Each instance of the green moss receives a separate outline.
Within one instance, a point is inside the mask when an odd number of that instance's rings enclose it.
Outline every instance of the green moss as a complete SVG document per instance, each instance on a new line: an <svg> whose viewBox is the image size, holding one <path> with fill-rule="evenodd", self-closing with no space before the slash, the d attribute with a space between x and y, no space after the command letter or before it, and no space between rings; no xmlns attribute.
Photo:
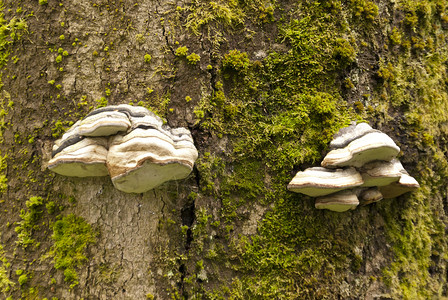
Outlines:
<svg viewBox="0 0 448 300"><path fill-rule="evenodd" d="M26 274L21 274L23 275L19 276L18 281L20 286L22 286L28 282L28 275Z"/></svg>
<svg viewBox="0 0 448 300"><path fill-rule="evenodd" d="M48 2L48 0L39 0L39 5L46 5Z"/></svg>
<svg viewBox="0 0 448 300"><path fill-rule="evenodd" d="M396 45L400 45L402 41L402 34L395 26L392 30L391 34L389 35L389 39L390 39L392 44Z"/></svg>
<svg viewBox="0 0 448 300"><path fill-rule="evenodd" d="M200 56L195 53L191 53L190 55L186 56L186 58L189 64L195 64L200 61Z"/></svg>
<svg viewBox="0 0 448 300"><path fill-rule="evenodd" d="M243 72L247 70L250 66L251 65L250 61L246 52L240 52L239 50L235 49L230 51L228 52L230 53L225 54L223 59L222 62L222 66L224 70L233 70L239 72Z"/></svg>
<svg viewBox="0 0 448 300"><path fill-rule="evenodd" d="M223 27L231 29L239 28L246 22L252 22L260 25L264 23L268 23L274 20L275 1L265 0L242 1L232 0L219 0L210 2L202 1L193 1L180 11L187 11L187 17L184 26L194 34L199 35L201 29L205 28L209 28L208 32L209 38L215 41L222 40L222 32L215 27Z"/></svg>
<svg viewBox="0 0 448 300"><path fill-rule="evenodd" d="M13 281L9 278L9 271L10 265L7 260L5 256L5 252L2 245L0 245L0 292L4 294L4 295L15 285Z"/></svg>
<svg viewBox="0 0 448 300"><path fill-rule="evenodd" d="M188 52L188 48L184 46L177 48L175 52L173 53L177 56L187 56Z"/></svg>
<svg viewBox="0 0 448 300"><path fill-rule="evenodd" d="M56 205L54 201L49 201L46 205L46 207L48 214L52 214L54 213L56 209Z"/></svg>
<svg viewBox="0 0 448 300"><path fill-rule="evenodd" d="M142 34L136 34L135 37L136 41L140 44L143 44L146 40L145 36Z"/></svg>
<svg viewBox="0 0 448 300"><path fill-rule="evenodd" d="M7 63L10 52L10 48L13 43L21 38L22 35L26 32L27 28L27 24L23 19L19 19L13 18L9 22L4 19L4 14L0 12L0 67L5 65ZM3 9L3 3L0 3L0 8Z"/></svg>
<svg viewBox="0 0 448 300"><path fill-rule="evenodd" d="M238 275L231 285L225 284L213 291L205 291L212 298L322 298L334 296L348 268L355 273L362 269L365 262L362 256L354 253L353 246L362 244L365 233L340 224L352 216L315 211L308 197L286 193L285 186L296 170L320 161L333 134L352 120L362 119L345 103L346 96L340 89L341 85L354 91L355 85L350 79L342 83L340 78L354 67L354 62L369 54L364 51L378 51L369 42L356 40L346 26L356 26L367 37L374 24L378 24L378 8L372 1L349 1L347 6L341 6L340 0L321 3L301 2L295 12L299 17L291 17L279 30L279 40L290 48L280 53L272 52L261 62L251 62L245 53L234 49L222 58L212 94L202 98L195 110L198 125L216 139L226 137L228 150L225 160L217 154L204 153L198 161L201 195L208 195L220 203L221 213L218 221L206 210L199 210L193 243L207 266L206 258L223 259L228 267ZM426 187L411 197L379 203L379 213L385 220L385 231L392 248L393 258L382 279L393 290L393 297L410 299L429 298L443 289L429 270L446 264L446 239L440 217L440 199L445 199L446 173L445 142L448 102L446 87L446 36L437 20L432 29L425 25L418 31L409 31L406 21L391 30L389 36L390 51L382 52L378 71L373 75L378 84L367 91L363 90L353 104L359 114L381 124L391 121L406 157L410 147L432 159L422 161L414 172L421 174L420 183ZM259 222L256 234L249 237L240 237L233 234L245 220L246 209L252 209L255 205L269 205L270 210ZM222 253L218 244L204 238L212 225L226 240L230 248ZM434 14L434 3L425 1L433 8L413 8L420 24ZM203 23L196 28L211 27L213 23ZM399 112L397 116L387 115L392 111ZM361 223L358 216L355 211L353 217ZM352 16L347 25L345 16ZM350 232L342 235L337 229Z"/></svg>
<svg viewBox="0 0 448 300"><path fill-rule="evenodd" d="M55 121L53 126L51 129L52 135L54 138L58 138L62 136L62 135L69 127L73 125L73 122L71 121L64 121L59 120Z"/></svg>
<svg viewBox="0 0 448 300"><path fill-rule="evenodd" d="M353 43L351 43L345 39L341 38L337 38L335 41L334 52L334 56L336 60L337 61L344 67L349 65L356 60L356 51L353 45Z"/></svg>
<svg viewBox="0 0 448 300"><path fill-rule="evenodd" d="M146 298L151 300L155 298L154 297L151 293L147 293L149 294L146 294Z"/></svg>
<svg viewBox="0 0 448 300"><path fill-rule="evenodd" d="M25 248L35 243L35 241L32 237L34 231L40 227L37 223L42 213L43 198L39 197L31 197L26 203L27 210L22 209L20 213L21 221L17 222L17 226L15 227L15 231L18 235L17 244Z"/></svg>
<svg viewBox="0 0 448 300"><path fill-rule="evenodd" d="M368 22L372 22L377 17L378 13L378 8L376 4L374 2L366 0L350 0L349 2L354 12L354 16L359 19L367 23Z"/></svg>
<svg viewBox="0 0 448 300"><path fill-rule="evenodd" d="M82 266L87 261L86 250L88 246L96 241L96 235L89 224L83 219L72 214L70 214L55 222L53 226L53 233L52 238L54 243L49 254L54 257L54 265L56 269L61 269L64 271L65 281L70 282L72 287L78 284L78 278L76 269Z"/></svg>
<svg viewBox="0 0 448 300"><path fill-rule="evenodd" d="M265 204L272 200L271 195L272 197L271 191L265 186L264 175L266 170L263 164L258 160L250 160L248 159L233 165L233 171L231 175L226 176L222 183L221 189L222 205L222 209L221 213L224 221L231 223L237 216L237 209L248 203L255 202Z"/></svg>
<svg viewBox="0 0 448 300"><path fill-rule="evenodd" d="M378 72L378 76L382 78L385 82L391 82L395 80L396 74L397 72L392 64L392 63L389 62L388 64L384 66L380 66L380 68Z"/></svg>
<svg viewBox="0 0 448 300"><path fill-rule="evenodd" d="M145 103L138 104L144 106L163 118L168 112L169 110L169 105L171 101L171 92L168 90L167 92L160 94L159 92L155 92L151 89L147 89L147 93L148 92L150 96L146 99Z"/></svg>
<svg viewBox="0 0 448 300"><path fill-rule="evenodd" d="M6 175L7 161L7 155L3 156L0 155L0 195L4 194L7 190L8 186L8 179Z"/></svg>
<svg viewBox="0 0 448 300"><path fill-rule="evenodd" d="M147 54L145 54L144 59L145 62L149 64L150 63L152 58L151 55Z"/></svg>
<svg viewBox="0 0 448 300"><path fill-rule="evenodd" d="M178 56L187 56L188 52L189 49L185 46L181 46L183 47L178 47L175 51L175 55Z"/></svg>
<svg viewBox="0 0 448 300"><path fill-rule="evenodd" d="M101 99L94 100L98 103L97 104L96 108L104 107L108 105L108 100L104 97L99 98Z"/></svg>
<svg viewBox="0 0 448 300"><path fill-rule="evenodd" d="M398 9L405 13L405 17L389 37L393 44L402 44L391 52L382 56L378 74L383 80L372 97L388 109L395 108L403 118L395 127L405 129L400 134L400 141L405 141L405 149L412 152L415 161L405 154L402 158L413 161L421 188L410 196L392 203L382 203L381 212L386 221L386 233L394 255L391 265L384 270L382 279L390 288L394 297L408 299L424 299L441 296L441 285L438 278L431 274L431 270L447 263L445 226L440 216L440 199L445 198L445 189L448 172L448 163L444 154L447 150L445 142L446 132L445 125L448 120L448 92L446 84L448 80L446 66L448 49L446 45L447 32L440 27L442 21L437 10L443 7L434 1L400 1ZM429 50L431 55L426 55Z"/></svg>
<svg viewBox="0 0 448 300"><path fill-rule="evenodd" d="M334 133L351 121L362 119L345 103L337 80L341 72L355 61L357 54L355 42L345 36L344 28L339 27L340 7L325 4L300 2L296 11L301 18L293 18L279 28L279 40L290 47L288 51L272 52L261 62L251 62L245 52L233 50L223 57L213 93L201 100L195 111L200 128L218 138L226 137L229 151L224 161L215 154L204 153L197 162L201 192L219 200L221 205L220 220L215 220L206 212L201 212L196 223L206 227L218 224L220 233L230 245L227 255L233 258L226 262L232 270L239 274L231 286L221 287L213 292L216 297L232 297L248 299L307 298L320 298L329 297L333 294L330 282L342 280L341 276L347 268L359 268L359 257L353 255L350 239L338 234L332 236L328 235L344 216L331 213L323 214L313 208L308 198L286 192L285 186L291 179L295 170L320 161ZM247 210L267 206L271 209L259 221L256 234L244 237L234 234L246 219ZM202 253L223 259L220 247L203 238L200 231L195 230L193 243ZM319 23L322 18L327 23ZM358 265L351 262L357 259Z"/></svg>
<svg viewBox="0 0 448 300"><path fill-rule="evenodd" d="M243 23L245 15L241 8L235 0L226 1L218 0L220 1L206 2L192 2L188 8L186 8L189 12L185 26L195 34L199 34L199 29L215 21L228 26L236 26Z"/></svg>
<svg viewBox="0 0 448 300"><path fill-rule="evenodd" d="M425 164L432 164L426 160L419 164L423 171L419 178L422 188L416 192L400 207L386 204L382 206L382 213L386 216L387 234L393 248L394 258L391 266L384 270L383 280L393 291L395 296L401 295L406 299L429 298L438 291L432 288L437 285L436 279L431 277L429 269L434 267L434 259L441 256L445 260L444 254L446 250L446 243L441 239L444 235L444 225L434 214L431 210L431 206L427 202L433 195L438 193L437 188L441 183L434 180L434 172L426 170ZM438 162L443 169L443 173L447 175L448 164L445 158L439 157ZM396 215L400 215L400 219L396 219ZM395 276L400 273L400 277Z"/></svg>
<svg viewBox="0 0 448 300"><path fill-rule="evenodd" d="M203 176L200 177L201 182L199 183L202 188L202 192L209 194L213 194L215 190L215 183L220 175L222 175L224 168L224 164L221 158L217 157L216 155L209 152L205 152L202 156L200 156L196 163L197 168Z"/></svg>

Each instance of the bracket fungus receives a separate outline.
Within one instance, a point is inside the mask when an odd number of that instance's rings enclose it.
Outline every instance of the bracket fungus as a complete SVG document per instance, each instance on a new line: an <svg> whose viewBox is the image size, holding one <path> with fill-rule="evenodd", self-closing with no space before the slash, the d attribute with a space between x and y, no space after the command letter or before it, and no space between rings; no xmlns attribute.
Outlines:
<svg viewBox="0 0 448 300"><path fill-rule="evenodd" d="M330 148L332 149L343 148L347 146L351 142L369 133L374 132L379 132L366 123L361 123L356 126L350 126L340 129L338 133L336 133L333 139L330 143Z"/></svg>
<svg viewBox="0 0 448 300"><path fill-rule="evenodd" d="M362 186L370 187L377 186L385 186L397 181L401 178L403 168L401 164L398 159L394 159L390 161L376 161L366 164L360 168L362 176L364 182Z"/></svg>
<svg viewBox="0 0 448 300"><path fill-rule="evenodd" d="M349 190L344 190L339 192L325 196L316 198L315 205L316 209L327 209L338 212L342 212L355 209L359 205L359 201L357 195L353 191Z"/></svg>
<svg viewBox="0 0 448 300"><path fill-rule="evenodd" d="M396 157L400 150L399 148L389 136L381 132L371 132L350 142L347 146L330 151L324 159L321 164L324 167L331 168L352 166L355 167L360 167L369 162L377 160L388 161Z"/></svg>
<svg viewBox="0 0 448 300"><path fill-rule="evenodd" d="M408 174L396 157L400 150L391 138L383 132L374 129L365 123L354 124L339 131L330 144L331 151L326 155L321 164L322 167L313 167L297 173L288 186L288 190L317 198L314 206L319 209L326 209L341 212L353 209L359 204L365 205L379 201L385 198L393 198L405 193L419 188L418 182Z"/></svg>
<svg viewBox="0 0 448 300"><path fill-rule="evenodd" d="M403 174L397 182L394 182L389 185L385 186L379 188L380 191L386 199L390 198L394 198L399 196L405 193L415 190L419 188L419 184L416 179L412 177L406 173L407 174Z"/></svg>
<svg viewBox="0 0 448 300"><path fill-rule="evenodd" d="M297 173L287 187L291 191L301 193L314 197L323 196L330 194L349 188L360 186L363 182L361 175L354 168L342 169L328 169L321 167L313 167Z"/></svg>
<svg viewBox="0 0 448 300"><path fill-rule="evenodd" d="M61 139L56 141L53 149L52 158L49 162L49 169L61 175L81 177L110 175L114 186L119 190L129 193L142 193L154 188L170 180L185 179L191 172L198 155L198 153L189 130L184 128L170 128L156 115L143 107L122 105L104 107L93 111L81 121L76 122Z"/></svg>
<svg viewBox="0 0 448 300"><path fill-rule="evenodd" d="M79 134L83 136L108 136L127 131L131 125L129 119L127 115L121 112L116 110L110 111L105 110L98 113L91 113L86 116L86 118L81 121L79 127Z"/></svg>
<svg viewBox="0 0 448 300"><path fill-rule="evenodd" d="M190 135L186 131L180 136L173 137L172 133L167 131L171 136L153 128L146 129L136 128L128 134L123 136L116 135L111 139L107 163L114 186L120 190L128 193L133 192L140 193L153 188L169 180L181 179L185 178L189 175L193 168L194 163L197 157L197 152Z"/></svg>
<svg viewBox="0 0 448 300"><path fill-rule="evenodd" d="M372 187L368 188L363 188L359 190L359 194L358 197L360 200L360 204L363 205L371 204L372 203L377 202L383 199L384 197L377 187Z"/></svg>
<svg viewBox="0 0 448 300"><path fill-rule="evenodd" d="M73 139L67 141L72 141L72 144L65 143L53 152L53 156L49 163L48 168L54 172L66 176L86 177L99 176L105 176L109 174L106 166L107 150L107 139L99 137L100 138L83 138L76 141Z"/></svg>

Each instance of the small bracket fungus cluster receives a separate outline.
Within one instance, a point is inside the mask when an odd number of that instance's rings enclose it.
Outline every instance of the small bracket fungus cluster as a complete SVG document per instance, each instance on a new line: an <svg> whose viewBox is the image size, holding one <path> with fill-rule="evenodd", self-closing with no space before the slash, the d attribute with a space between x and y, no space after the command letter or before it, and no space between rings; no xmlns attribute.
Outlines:
<svg viewBox="0 0 448 300"><path fill-rule="evenodd" d="M319 209L326 209L341 212L356 208L359 204L364 205L379 201L384 198L393 198L419 187L418 182L408 174L396 157L400 150L390 137L378 130L374 130L367 123L360 123L341 129L335 136L330 145L331 150L323 160L320 167L313 167L297 173L288 186L289 191L302 193L312 197L316 197L315 207Z"/></svg>
<svg viewBox="0 0 448 300"><path fill-rule="evenodd" d="M189 130L182 128L173 129L163 123L161 119L144 107L124 105L110 106L97 109L88 114L84 119L77 122L54 144L52 156L48 168L56 173L67 176L85 177L110 175L114 186L119 190L129 193L141 193L154 188L167 181L186 178L191 172L198 155Z"/></svg>

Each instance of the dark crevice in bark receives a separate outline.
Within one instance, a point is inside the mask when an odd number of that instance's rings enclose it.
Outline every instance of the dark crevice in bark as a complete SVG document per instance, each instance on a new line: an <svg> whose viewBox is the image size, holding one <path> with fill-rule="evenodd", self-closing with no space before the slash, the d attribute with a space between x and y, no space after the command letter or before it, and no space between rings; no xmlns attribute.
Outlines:
<svg viewBox="0 0 448 300"><path fill-rule="evenodd" d="M211 76L210 79L210 83L211 87L215 93L217 91L216 84L217 70L213 67L207 72L209 72ZM210 61L212 66L214 66L218 63L214 57L212 52L210 52Z"/></svg>
<svg viewBox="0 0 448 300"><path fill-rule="evenodd" d="M181 210L181 214L182 224L183 225L189 226L188 227L186 234L185 250L188 251L190 247L192 240L193 240L191 227L195 219L195 204L193 200L191 204L187 203Z"/></svg>
<svg viewBox="0 0 448 300"><path fill-rule="evenodd" d="M179 268L179 273L180 271L181 276L180 280L177 285L178 286L179 294L182 295L182 299L187 299L188 297L187 293L184 290L184 280L186 276L186 269L185 264L182 263Z"/></svg>
<svg viewBox="0 0 448 300"><path fill-rule="evenodd" d="M186 252L190 251L191 244L193 241L193 236L192 227L196 218L195 209L196 211L195 201L195 197L188 196L186 201L181 210L181 218L182 226L188 226L188 229L186 231L186 238L184 246ZM179 266L180 279L177 285L178 290L183 299L188 299L188 293L184 289L184 281L188 274L187 266L182 260L178 260ZM200 187L200 176L198 171L196 167L193 170L195 177L197 186Z"/></svg>
<svg viewBox="0 0 448 300"><path fill-rule="evenodd" d="M175 52L173 48L170 44L168 39L168 35L166 35L166 31L165 26L162 25L162 33L165 39L166 44L172 54L175 55Z"/></svg>

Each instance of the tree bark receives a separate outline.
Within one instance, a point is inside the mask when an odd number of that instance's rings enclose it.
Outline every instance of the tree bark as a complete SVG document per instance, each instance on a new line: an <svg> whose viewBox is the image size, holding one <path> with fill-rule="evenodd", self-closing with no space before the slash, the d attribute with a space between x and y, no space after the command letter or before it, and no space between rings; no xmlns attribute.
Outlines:
<svg viewBox="0 0 448 300"><path fill-rule="evenodd" d="M447 160L448 82L448 5L442 0L405 1L379 0L307 1L270 0L240 1L93 0L85 1L4 1L1 32L2 164L0 214L0 292L4 298L15 299L322 299L419 299L447 296L446 285L447 246L446 223L448 164ZM115 189L109 178L78 178L56 175L47 169L54 141L75 122L98 106L123 104L144 105L165 119L169 126L190 128L200 156L188 179L168 182L144 194L126 194ZM399 157L406 170L420 182L420 190L342 213L315 210L313 198L286 191L286 186L297 171L320 164L334 133L352 121L364 121L388 134L401 149Z"/></svg>

